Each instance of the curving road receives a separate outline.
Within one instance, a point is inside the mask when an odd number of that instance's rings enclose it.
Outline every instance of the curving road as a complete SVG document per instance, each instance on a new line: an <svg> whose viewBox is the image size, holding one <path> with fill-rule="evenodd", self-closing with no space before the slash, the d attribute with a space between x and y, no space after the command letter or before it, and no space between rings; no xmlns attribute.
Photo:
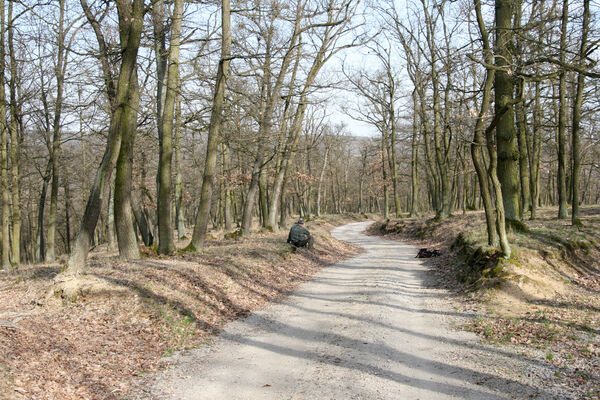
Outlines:
<svg viewBox="0 0 600 400"><path fill-rule="evenodd" d="M336 228L332 233L334 237L362 246L366 251L357 257L326 268L285 300L228 325L224 332L209 346L179 355L175 366L162 374L154 388L152 398L177 399L320 399L493 399L546 397L534 388L516 380L497 377L487 361L514 355L480 345L473 335L448 328L448 322L456 313L443 310L442 292L424 287L425 269L415 257L416 249L408 245L361 234L369 223L354 223Z"/></svg>

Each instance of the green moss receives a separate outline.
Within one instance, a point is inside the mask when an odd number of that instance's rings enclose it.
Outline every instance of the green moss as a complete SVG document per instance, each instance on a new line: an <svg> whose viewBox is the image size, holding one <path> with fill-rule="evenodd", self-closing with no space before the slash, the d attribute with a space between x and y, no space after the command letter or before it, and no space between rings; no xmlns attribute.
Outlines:
<svg viewBox="0 0 600 400"><path fill-rule="evenodd" d="M509 232L518 233L529 233L531 232L529 228L526 224L521 221L517 220L510 220L506 219L506 227Z"/></svg>
<svg viewBox="0 0 600 400"><path fill-rule="evenodd" d="M504 267L500 262L496 267L492 268L492 274L494 277L498 277L502 275L504 268Z"/></svg>
<svg viewBox="0 0 600 400"><path fill-rule="evenodd" d="M180 251L183 253L193 253L197 252L197 250L195 246L191 243Z"/></svg>

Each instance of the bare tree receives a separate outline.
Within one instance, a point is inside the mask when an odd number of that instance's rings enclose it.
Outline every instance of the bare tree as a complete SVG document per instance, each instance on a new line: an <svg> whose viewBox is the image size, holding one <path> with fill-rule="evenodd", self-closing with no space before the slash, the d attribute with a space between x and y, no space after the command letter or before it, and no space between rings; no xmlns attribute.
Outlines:
<svg viewBox="0 0 600 400"><path fill-rule="evenodd" d="M121 37L122 58L118 82L115 88L107 66L103 68L108 93L114 92L114 100L111 104L111 116L109 134L104 155L95 177L82 219L80 228L76 238L74 247L68 262L68 268L64 273L68 275L77 275L81 273L85 265L90 246L101 208L119 152L121 141L121 128L126 115L130 93L131 82L133 78L143 25L143 17L145 10L143 0L120 0L116 2L119 15L119 30L128 34ZM108 60L102 56L106 47L100 28L99 22L91 12L86 0L81 0L82 8L97 37L100 50L100 56L102 64L108 64ZM131 13L127 12L131 8Z"/></svg>
<svg viewBox="0 0 600 400"><path fill-rule="evenodd" d="M221 44L221 56L218 68L209 130L201 195L200 202L200 206L191 242L188 248L201 251L203 247L208 224L214 179L218 153L218 143L222 122L225 97L225 88L229 71L231 42L232 42L230 22L230 0L223 0L221 4L222 33Z"/></svg>

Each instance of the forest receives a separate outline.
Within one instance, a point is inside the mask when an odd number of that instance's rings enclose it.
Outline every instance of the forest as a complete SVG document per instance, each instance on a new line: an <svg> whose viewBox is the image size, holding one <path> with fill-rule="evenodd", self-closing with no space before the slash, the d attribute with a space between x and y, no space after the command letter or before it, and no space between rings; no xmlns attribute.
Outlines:
<svg viewBox="0 0 600 400"><path fill-rule="evenodd" d="M293 214L309 218L326 213L379 213L385 218L433 214L440 219L469 210L485 209L489 244L511 255L506 232L520 227L524 219L535 219L538 207L558 206L558 217L578 226L580 205L600 202L600 141L596 128L598 89L597 51L599 38L594 4L588 0L411 1L407 2L340 0L206 2L177 0L57 1L2 0L0 6L0 96L2 214L1 251L3 268L68 257L68 271L77 274L85 265L90 248L104 243L125 259L140 258L138 243L155 247L158 254L174 254L174 240L190 237L189 251L201 251L210 228L244 235L255 229L279 230ZM371 127L369 136L356 136L352 123Z"/></svg>
<svg viewBox="0 0 600 400"><path fill-rule="evenodd" d="M63 0L0 0L0 399L88 399L176 399L471 398L596 399L600 394L600 134L599 3L586 0ZM304 248L288 238L288 229L307 225Z"/></svg>

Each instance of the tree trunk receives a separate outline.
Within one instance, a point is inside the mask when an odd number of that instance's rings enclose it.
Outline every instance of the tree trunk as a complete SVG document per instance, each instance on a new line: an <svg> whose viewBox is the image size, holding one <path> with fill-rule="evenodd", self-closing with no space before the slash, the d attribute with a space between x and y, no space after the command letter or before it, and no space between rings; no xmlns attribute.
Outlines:
<svg viewBox="0 0 600 400"><path fill-rule="evenodd" d="M471 145L471 153L474 166L477 173L482 201L484 206L488 239L488 245L493 246L498 246L498 237L495 224L495 211L489 189L489 179L482 153L483 149L485 145L483 131L483 119L490 105L491 95L491 90L493 83L493 71L488 71L484 85L483 91L483 98L478 118L476 122L474 139Z"/></svg>
<svg viewBox="0 0 600 400"><path fill-rule="evenodd" d="M127 260L132 259L139 259L140 255L135 231L131 194L133 189L132 183L133 150L137 124L137 111L139 107L140 97L140 93L138 81L137 70L134 70L129 91L128 106L122 121L121 134L121 143L119 155L117 160L115 176L114 202L115 224L119 253L120 257Z"/></svg>
<svg viewBox="0 0 600 400"><path fill-rule="evenodd" d="M63 185L65 200L65 219L66 251L69 255L71 251L71 230L70 219L71 197L69 187L69 183L67 177L66 171L67 170L63 169Z"/></svg>
<svg viewBox="0 0 600 400"><path fill-rule="evenodd" d="M168 74L162 123L162 135L160 139L160 157L158 207L158 254L173 254L175 250L172 222L172 189L171 174L172 170L173 132L174 113L179 71L179 60L180 38L183 14L183 0L175 0L172 20L168 67Z"/></svg>
<svg viewBox="0 0 600 400"><path fill-rule="evenodd" d="M109 252L114 252L118 250L118 247L115 238L115 229L114 206L114 184L110 189L109 195L108 208L106 223L107 244L107 248Z"/></svg>
<svg viewBox="0 0 600 400"><path fill-rule="evenodd" d="M495 73L494 87L495 93L495 115L501 115L496 125L497 165L498 180L500 181L502 189L501 191L506 219L510 222L520 220L519 201L519 188L518 165L519 154L515 144L516 135L513 102L514 86L511 74L512 55L510 49L512 45L512 28L511 23L514 12L513 5L513 0L495 0L495 17L496 36L495 47L495 65L499 68Z"/></svg>
<svg viewBox="0 0 600 400"><path fill-rule="evenodd" d="M143 240L145 246L151 246L153 243L152 225L149 222L144 211L142 207L142 201L136 191L132 191L131 195L132 199L131 205L135 220Z"/></svg>
<svg viewBox="0 0 600 400"><path fill-rule="evenodd" d="M491 98L491 90L494 85L497 78L496 76L498 72L491 68L487 68L482 101L476 124L475 135L475 140L471 147L474 163L479 177L480 189L484 203L488 233L488 244L495 245L499 241L504 257L509 259L511 251L507 238L505 224L505 219L500 182L497 175L497 161L496 154L493 144L493 126L488 127L485 132L486 141L489 159L488 176L484 176L482 169L484 162L482 155L476 147L479 144L483 144L483 120L490 106ZM477 16L478 26L483 44L484 60L491 65L493 61L493 56L489 42L489 37L483 19L480 0L474 0ZM493 213L493 209L491 205L491 197L488 193L488 179L492 180L492 186L494 190L496 210L496 220L495 222L496 234L492 234L493 230L492 225Z"/></svg>
<svg viewBox="0 0 600 400"><path fill-rule="evenodd" d="M43 181L42 186L38 208L38 230L37 234L38 254L38 261L43 262L46 258L46 247L44 233L44 212L48 186L51 178L52 170L52 161L53 160L49 159L46 168L45 173L43 177Z"/></svg>
<svg viewBox="0 0 600 400"><path fill-rule="evenodd" d="M416 88L412 93L413 105L413 124L412 129L411 152L411 199L410 212L409 216L413 217L418 215L418 193L419 189L418 174L418 151L419 141L418 134L419 130L417 125L418 119L417 106L418 108Z"/></svg>
<svg viewBox="0 0 600 400"><path fill-rule="evenodd" d="M523 102L522 102L516 106L516 112L518 132L519 166L520 188L521 188L520 201L521 220L523 217L523 213L530 211L531 198L530 183L530 172L528 164L527 138L528 134L527 119L527 111ZM521 81L518 91L519 91L519 97L523 97L525 89L525 82Z"/></svg>
<svg viewBox="0 0 600 400"><path fill-rule="evenodd" d="M578 72L576 93L573 105L572 117L573 121L572 142L572 177L571 181L573 201L572 202L572 224L575 226L581 226L581 221L579 215L579 206L580 198L579 191L581 156L580 151L580 129L581 111L583 100L583 94L585 82L585 74L582 72ZM588 48L588 38L590 15L590 7L589 0L584 0L583 3L584 8L582 26L582 35L580 49L578 56L578 62L583 66L586 59Z"/></svg>
<svg viewBox="0 0 600 400"><path fill-rule="evenodd" d="M535 98L533 118L533 133L531 138L528 142L529 167L530 171L531 203L531 220L535 220L537 217L537 209L540 198L539 194L540 190L540 166L541 144L541 113L540 88L540 82L535 82Z"/></svg>
<svg viewBox="0 0 600 400"><path fill-rule="evenodd" d="M557 145L558 155L558 162L557 179L559 208L558 213L558 219L564 219L568 217L568 212L566 186L566 129L567 110L566 87L566 71L562 68L559 73L559 103ZM564 64L566 60L566 37L569 33L567 32L568 12L568 0L563 0L560 45L560 62Z"/></svg>
<svg viewBox="0 0 600 400"><path fill-rule="evenodd" d="M81 273L85 265L105 194L119 153L121 137L120 131L129 93L129 88L136 62L143 25L144 0L133 0L131 17L130 19L121 1L117 2L119 14L119 27L129 32L126 41L122 41L121 46L123 50L120 74L112 109L108 140L104 155L95 177L82 219L73 250L69 259L66 275L77 275ZM90 13L85 0L80 0L89 20L94 18ZM108 80L107 85L109 92L111 84ZM103 38L97 36L100 44ZM91 24L98 24L94 19Z"/></svg>
<svg viewBox="0 0 600 400"><path fill-rule="evenodd" d="M182 153L181 149L182 131L181 99L181 93L178 91L176 99L175 132L175 144L174 148L175 152L175 208L176 224L178 235L178 239L182 240L186 238L185 225L185 215L183 207L183 194L182 171L181 172L182 164Z"/></svg>
<svg viewBox="0 0 600 400"><path fill-rule="evenodd" d="M230 185L231 179L231 163L230 156L229 147L226 143L222 143L222 163L224 175L226 179L224 187L224 223L226 231L230 231L233 229L232 208L232 193Z"/></svg>
<svg viewBox="0 0 600 400"><path fill-rule="evenodd" d="M389 219L389 210L388 197L389 199L388 189L386 165L385 154L385 145L386 139L387 133L386 135L385 128L382 132L381 145L380 149L381 155L382 180L383 184L383 216L385 220Z"/></svg>
<svg viewBox="0 0 600 400"><path fill-rule="evenodd" d="M65 47L64 17L65 9L65 0L60 0L59 5L60 10L58 28L58 39L57 62L55 68L57 86L54 112L52 145L50 158L52 163L52 180L49 215L48 226L48 249L45 258L47 262L53 262L56 257L55 250L56 212L58 200L59 176L59 164L61 148L61 123L64 81L67 63L67 51Z"/></svg>
<svg viewBox="0 0 600 400"><path fill-rule="evenodd" d="M267 226L268 212L269 207L268 202L267 173L266 168L262 167L260 171L259 178L259 204L260 216L261 224L263 228ZM269 228L273 230L273 226Z"/></svg>
<svg viewBox="0 0 600 400"><path fill-rule="evenodd" d="M11 74L10 85L10 113L11 117L10 122L11 144L10 148L11 168L12 214L12 265L19 265L21 261L20 249L21 251L21 219L20 182L20 145L18 121L17 95L16 91L18 78L17 73L17 62L13 42L14 29L13 18L13 6L14 0L9 0L8 17L9 22L8 31L8 42L10 58L10 68Z"/></svg>
<svg viewBox="0 0 600 400"><path fill-rule="evenodd" d="M5 106L6 102L5 95L5 49L4 45L5 41L5 11L4 0L0 0L0 125L1 137L0 162L2 193L2 257L1 268L6 269L11 268L10 257L10 216L11 212L10 205L10 190L8 180L8 175L9 171L8 164L8 129Z"/></svg>
<svg viewBox="0 0 600 400"><path fill-rule="evenodd" d="M219 137L222 123L222 117L225 99L225 89L229 71L231 42L232 42L230 22L230 0L223 0L221 9L222 25L221 54L218 68L209 129L204 171L201 194L200 205L190 247L197 251L201 251L204 245L210 214L210 209L216 169Z"/></svg>

